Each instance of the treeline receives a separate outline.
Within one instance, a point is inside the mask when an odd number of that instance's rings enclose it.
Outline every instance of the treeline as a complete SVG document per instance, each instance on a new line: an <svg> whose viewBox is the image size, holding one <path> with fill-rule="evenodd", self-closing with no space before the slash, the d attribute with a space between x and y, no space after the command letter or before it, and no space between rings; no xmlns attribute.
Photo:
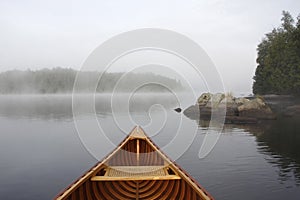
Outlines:
<svg viewBox="0 0 300 200"><path fill-rule="evenodd" d="M268 33L259 45L257 49L258 53L257 61L258 65L254 76L253 93L256 94L285 94L300 95L300 14L298 17L296 22L290 14L289 12L283 11L282 23L280 27L272 29L272 32Z"/></svg>
<svg viewBox="0 0 300 200"><path fill-rule="evenodd" d="M94 80L98 80L99 76L99 72L79 72L73 69L59 68L47 69L43 69L34 71L30 70L25 71L13 70L0 73L0 94L28 94L37 93L41 94L66 93L70 93L73 91L73 87L77 73L81 73L81 77L85 80L84 85L80 85L80 92L91 92L90 89ZM180 81L163 76L148 72L146 73L130 73L126 74L118 86L118 91L129 92L135 87L142 86L146 79L152 82L158 82L165 85L170 86L172 90L183 90L183 86L181 85ZM124 73L118 72L113 73L104 73L97 86L96 92L112 92L117 83ZM141 88L141 91L146 92L164 92L167 90L163 87L155 84L150 84Z"/></svg>

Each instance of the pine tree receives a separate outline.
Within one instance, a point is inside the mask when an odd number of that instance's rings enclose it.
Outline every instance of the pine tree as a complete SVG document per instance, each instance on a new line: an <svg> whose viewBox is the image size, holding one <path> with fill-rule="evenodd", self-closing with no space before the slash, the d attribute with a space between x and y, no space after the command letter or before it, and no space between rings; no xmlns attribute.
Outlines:
<svg viewBox="0 0 300 200"><path fill-rule="evenodd" d="M258 65L254 76L253 93L256 94L289 94L300 95L300 23L300 15L297 19L296 26L293 19L289 12L283 11L282 23L280 27L273 29L272 32L268 33L257 48L258 53L257 60Z"/></svg>

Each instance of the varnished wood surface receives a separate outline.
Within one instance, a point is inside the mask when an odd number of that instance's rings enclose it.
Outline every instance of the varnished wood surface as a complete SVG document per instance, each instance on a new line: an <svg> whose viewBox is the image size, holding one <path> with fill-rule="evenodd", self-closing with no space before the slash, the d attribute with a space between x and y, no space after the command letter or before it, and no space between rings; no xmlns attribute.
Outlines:
<svg viewBox="0 0 300 200"><path fill-rule="evenodd" d="M208 200L213 199L203 188L182 169L174 163L164 154L158 148L146 135L141 128L136 127L129 135L114 151L66 189L54 199L61 200L84 200L129 199L170 199L179 200L188 199L197 200L203 199Z"/></svg>

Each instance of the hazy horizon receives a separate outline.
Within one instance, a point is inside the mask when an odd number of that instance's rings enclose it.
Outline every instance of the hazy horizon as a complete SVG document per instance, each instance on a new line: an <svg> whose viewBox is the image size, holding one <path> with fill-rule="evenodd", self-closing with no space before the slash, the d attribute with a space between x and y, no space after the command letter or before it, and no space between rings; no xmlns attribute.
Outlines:
<svg viewBox="0 0 300 200"><path fill-rule="evenodd" d="M0 36L0 72L16 69L25 70L29 68L33 70L44 68L64 67L79 70L85 60L93 50L103 42L116 35L131 30L142 28L159 28L172 30L187 36L198 43L206 52L216 66L223 80L226 91L237 93L252 93L252 80L256 67L256 49L257 45L267 33L280 24L281 14L283 10L289 11L295 19L299 13L300 2L295 0L265 1L234 1L228 2L221 0L207 1L198 1L192 0L183 2L179 1L149 1L145 2L133 1L131 3L118 1L97 1L93 0L82 3L75 1L42 1L30 0L25 2L19 1L0 1L0 25L1 29Z"/></svg>

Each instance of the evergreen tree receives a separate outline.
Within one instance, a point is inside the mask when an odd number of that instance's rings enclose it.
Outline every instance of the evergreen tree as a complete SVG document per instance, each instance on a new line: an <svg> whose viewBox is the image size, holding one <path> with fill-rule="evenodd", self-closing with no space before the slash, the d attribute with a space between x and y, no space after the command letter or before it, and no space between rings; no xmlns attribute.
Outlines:
<svg viewBox="0 0 300 200"><path fill-rule="evenodd" d="M300 17L297 18L297 22L295 26L294 20L288 11L283 11L282 23L280 27L273 29L272 32L268 33L259 45L257 49L258 53L257 60L258 65L254 76L253 93L256 94L289 94L300 95L300 23Z"/></svg>
<svg viewBox="0 0 300 200"><path fill-rule="evenodd" d="M37 94L54 93L70 93L73 91L73 87L77 72L85 79L85 84L81 85L80 91L85 92L92 92L93 87L92 83L99 79L99 72L81 72L71 69L58 67L53 69L43 69L34 71L30 70L25 71L15 70L0 73L0 94L39 93ZM121 92L129 92L132 87L141 86L144 80L156 81L169 86L175 90L183 90L183 86L175 79L170 78L152 73L147 72L143 73L128 73L127 78L118 85ZM119 80L125 73L119 72L112 72L110 73L104 73L100 80L96 89L97 92L112 92ZM151 86L145 87L143 91L150 92L164 92L164 88L153 85Z"/></svg>

